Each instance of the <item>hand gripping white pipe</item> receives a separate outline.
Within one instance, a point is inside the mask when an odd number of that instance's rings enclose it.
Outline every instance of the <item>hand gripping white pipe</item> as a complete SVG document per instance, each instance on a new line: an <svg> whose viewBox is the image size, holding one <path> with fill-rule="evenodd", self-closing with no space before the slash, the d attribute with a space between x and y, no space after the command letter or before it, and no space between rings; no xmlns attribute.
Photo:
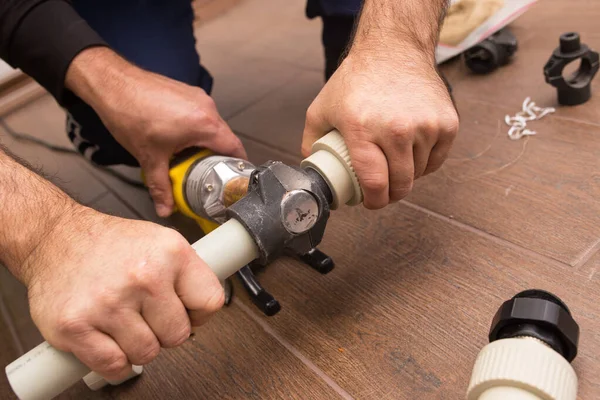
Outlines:
<svg viewBox="0 0 600 400"><path fill-rule="evenodd" d="M86 382L91 389L97 389L105 385L105 381L77 359L73 354L61 351L44 342L8 365L5 370L9 382L14 392L20 400L48 400L58 395L84 377ZM238 221L231 219L192 245L199 256L210 267L220 280L224 280L258 257L258 249L252 238ZM314 168L326 181L330 187L334 200L334 208L341 204L359 204L362 200L362 192L351 164L347 149L342 137L337 131L333 131L315 143L312 155L302 162L302 166ZM130 377L141 374L141 368L135 366Z"/></svg>

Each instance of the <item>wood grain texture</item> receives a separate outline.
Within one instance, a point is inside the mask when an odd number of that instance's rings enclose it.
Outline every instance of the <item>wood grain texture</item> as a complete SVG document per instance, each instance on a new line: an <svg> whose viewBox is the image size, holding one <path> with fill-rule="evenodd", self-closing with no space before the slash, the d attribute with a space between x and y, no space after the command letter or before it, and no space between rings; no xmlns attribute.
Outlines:
<svg viewBox="0 0 600 400"><path fill-rule="evenodd" d="M122 399L277 399L335 399L340 397L316 375L270 336L238 307L234 305L223 310L206 325L196 330L196 336L178 349L163 351L155 361L148 365L139 379L121 386L105 389L91 396L88 389L83 385L79 385L63 395L59 399L77 399L82 398L105 399L115 398Z"/></svg>
<svg viewBox="0 0 600 400"><path fill-rule="evenodd" d="M456 97L461 117L461 128L450 157L440 171L417 181L409 201L478 228L519 245L564 262L575 264L579 258L600 236L600 205L597 201L600 195L600 139L600 128L593 128L584 123L557 118L553 114L529 125L539 133L535 136L514 142L507 137L507 128L503 122L505 114L515 114L514 108L466 99L458 93Z"/></svg>
<svg viewBox="0 0 600 400"><path fill-rule="evenodd" d="M295 261L281 260L268 268L260 277L262 283L282 304L282 312L268 321L282 337L296 347L356 399L458 399L464 396L476 354L486 343L491 319L502 302L525 288L542 288L557 294L569 305L582 329L580 353L574 364L579 375L581 400L595 398L600 392L600 384L596 378L600 372L600 338L599 281L589 282L586 273L560 263L531 257L486 236L402 204L397 204L377 213L358 208L344 208L333 215L321 248L336 261L336 269L327 276L322 276Z"/></svg>
<svg viewBox="0 0 600 400"><path fill-rule="evenodd" d="M24 159L35 168L42 171L47 178L82 203L87 204L106 192L107 188L85 170L87 162L78 155L74 155L54 152L39 145L26 141L16 140L9 136L4 130L0 129L0 142L16 155ZM54 144L71 148L65 129L65 114L50 96L46 95L3 118L14 131L25 133L50 142Z"/></svg>
<svg viewBox="0 0 600 400"><path fill-rule="evenodd" d="M596 51L600 50L600 35L597 29L597 22L600 18L600 10L592 0L543 0L537 2L534 6L509 27L518 40L519 48L510 64L500 68L488 75L471 74L462 62L452 66L452 82L457 92L464 96L496 104L509 106L518 111L524 99L530 97L541 106L555 106L561 108L555 117L583 120L595 124L600 124L600 89L597 79L592 82L592 98L583 106L558 106L556 89L545 82L543 69L555 48L559 47L559 38L561 34L573 31L580 33L581 41Z"/></svg>
<svg viewBox="0 0 600 400"><path fill-rule="evenodd" d="M44 340L30 317L27 292L26 287L10 274L6 268L0 265L0 290L7 314L12 322L19 341L20 345L15 348L15 353L20 354L19 346L25 352L35 347Z"/></svg>
<svg viewBox="0 0 600 400"><path fill-rule="evenodd" d="M321 73L307 71L299 74L292 80L283 86L275 93L271 94L229 120L232 129L242 132L256 140L268 143L271 147L298 157L300 153L301 141L305 123L306 111L323 86L323 78Z"/></svg>
<svg viewBox="0 0 600 400"><path fill-rule="evenodd" d="M6 270L4 266L0 265L0 366L4 367L18 357L20 344L15 343L14 337L11 333L10 325L14 331L14 323L10 314L7 309L6 296L5 298L4 274ZM2 368L2 373L0 373L0 398L5 399L11 399L15 398Z"/></svg>

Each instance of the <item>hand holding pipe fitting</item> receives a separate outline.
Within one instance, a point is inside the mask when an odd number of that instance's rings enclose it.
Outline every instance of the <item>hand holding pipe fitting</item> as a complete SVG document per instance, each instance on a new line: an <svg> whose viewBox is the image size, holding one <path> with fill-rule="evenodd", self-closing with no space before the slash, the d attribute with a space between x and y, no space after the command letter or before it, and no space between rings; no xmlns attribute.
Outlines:
<svg viewBox="0 0 600 400"><path fill-rule="evenodd" d="M91 371L72 354L61 351L44 342L6 367L7 377L12 388L21 400L46 400L58 395L91 372ZM300 171L304 181L310 180L310 190L320 191L319 197L321 202L326 195L326 186L331 192L331 199L336 205L345 204L358 204L362 199L362 193L349 159L347 150L338 132L326 136L319 141L321 145L315 144L314 154L303 164L306 170ZM192 245L200 258L210 267L220 280L224 280L246 265L265 254L261 253L260 246L242 224L235 219L231 219ZM313 243L322 239L318 236L301 237L308 233L304 231L297 243ZM292 239L281 242L285 245L298 244ZM318 220L309 230L315 229L319 222ZM287 187L286 191L290 192L295 188ZM328 151L332 152L331 156L326 155ZM277 215L281 224L281 215ZM307 190L303 187L294 189Z"/></svg>

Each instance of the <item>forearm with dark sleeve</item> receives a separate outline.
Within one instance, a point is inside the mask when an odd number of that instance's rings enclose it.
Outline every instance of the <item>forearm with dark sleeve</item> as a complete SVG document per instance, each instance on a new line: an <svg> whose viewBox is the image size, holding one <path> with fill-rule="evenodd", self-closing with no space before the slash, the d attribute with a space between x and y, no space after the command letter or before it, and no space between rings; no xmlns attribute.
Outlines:
<svg viewBox="0 0 600 400"><path fill-rule="evenodd" d="M64 86L65 74L73 58L84 49L95 46L106 46L105 42L77 13L72 7L69 1L61 0L0 0L0 57L15 68L19 68L32 77L48 90L60 103L67 101L68 93Z"/></svg>

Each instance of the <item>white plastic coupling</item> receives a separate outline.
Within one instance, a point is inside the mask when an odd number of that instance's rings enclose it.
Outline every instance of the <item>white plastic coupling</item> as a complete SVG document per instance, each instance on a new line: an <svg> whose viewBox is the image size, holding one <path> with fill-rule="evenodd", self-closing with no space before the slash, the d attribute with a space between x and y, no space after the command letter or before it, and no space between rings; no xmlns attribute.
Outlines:
<svg viewBox="0 0 600 400"><path fill-rule="evenodd" d="M541 341L531 337L521 337L519 338L501 339L493 342L484 347L479 354L476 361L467 393L467 400L577 400L577 377L570 363L561 355Z"/></svg>
<svg viewBox="0 0 600 400"><path fill-rule="evenodd" d="M363 195L358 178L352 165L348 149L342 136L337 130L333 130L313 144L311 155L301 162L301 167L305 168L309 167L315 169L326 181L332 193L333 200L331 208L336 209L342 204L355 205L360 204L363 199Z"/></svg>

